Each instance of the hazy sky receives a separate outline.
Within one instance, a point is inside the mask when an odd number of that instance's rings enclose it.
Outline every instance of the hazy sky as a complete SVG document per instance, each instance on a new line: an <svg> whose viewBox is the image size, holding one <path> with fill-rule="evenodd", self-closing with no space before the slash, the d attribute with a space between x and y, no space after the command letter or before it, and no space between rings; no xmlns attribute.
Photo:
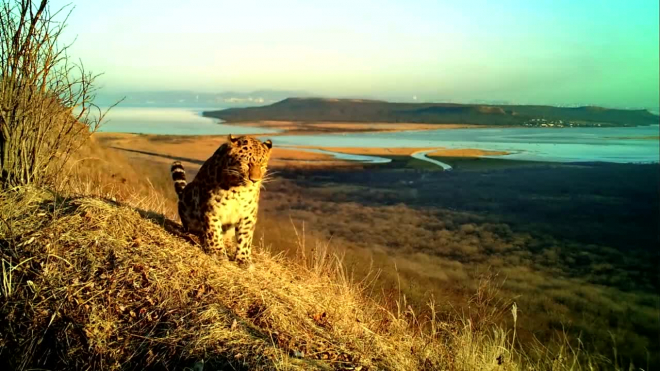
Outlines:
<svg viewBox="0 0 660 371"><path fill-rule="evenodd" d="M447 1L379 1L309 0L294 1L206 0L182 1L154 0L74 1L75 7L69 23L67 38L78 37L71 53L93 71L106 73L102 80L107 91L164 90L193 90L209 92L230 90L247 91L262 89L302 90L326 96L363 96L394 99L407 99L469 101L476 99L497 99L528 103L585 103L612 106L658 106L659 92L659 0ZM53 6L70 2L57 0Z"/></svg>

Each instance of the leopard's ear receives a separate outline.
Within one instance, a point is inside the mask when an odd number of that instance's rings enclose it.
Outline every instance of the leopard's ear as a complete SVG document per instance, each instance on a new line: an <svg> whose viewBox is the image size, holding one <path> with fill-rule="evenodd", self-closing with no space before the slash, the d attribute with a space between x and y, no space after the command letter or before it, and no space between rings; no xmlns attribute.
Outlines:
<svg viewBox="0 0 660 371"><path fill-rule="evenodd" d="M231 144L232 143L236 142L238 138L233 136L234 135L230 134L228 136L228 140Z"/></svg>
<svg viewBox="0 0 660 371"><path fill-rule="evenodd" d="M268 149L272 149L272 141L270 140L266 140L264 143L265 145Z"/></svg>

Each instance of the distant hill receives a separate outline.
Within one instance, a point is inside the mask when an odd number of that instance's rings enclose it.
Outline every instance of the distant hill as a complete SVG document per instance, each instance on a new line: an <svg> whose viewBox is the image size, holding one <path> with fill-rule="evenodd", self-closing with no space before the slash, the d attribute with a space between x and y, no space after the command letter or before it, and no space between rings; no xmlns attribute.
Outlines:
<svg viewBox="0 0 660 371"><path fill-rule="evenodd" d="M659 117L646 110L633 110L613 109L591 106L574 108L533 105L495 105L432 103L395 103L373 100L305 98L288 98L270 105L257 107L235 108L204 112L204 116L222 119L228 122L241 122L266 120L295 121L371 122L454 124L533 126L634 126L659 124Z"/></svg>

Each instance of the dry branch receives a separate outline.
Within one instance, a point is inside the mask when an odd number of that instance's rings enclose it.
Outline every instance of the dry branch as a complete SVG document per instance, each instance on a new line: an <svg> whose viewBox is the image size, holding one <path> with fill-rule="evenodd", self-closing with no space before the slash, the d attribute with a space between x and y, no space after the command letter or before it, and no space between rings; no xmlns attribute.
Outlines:
<svg viewBox="0 0 660 371"><path fill-rule="evenodd" d="M63 167L69 158L99 126L106 113L94 104L96 89L94 82L98 76L86 70L81 62L73 64L67 52L71 44L62 44L60 40L70 12L68 5L52 13L47 0L3 1L0 13L0 178L3 188L26 184L46 185L55 183Z"/></svg>

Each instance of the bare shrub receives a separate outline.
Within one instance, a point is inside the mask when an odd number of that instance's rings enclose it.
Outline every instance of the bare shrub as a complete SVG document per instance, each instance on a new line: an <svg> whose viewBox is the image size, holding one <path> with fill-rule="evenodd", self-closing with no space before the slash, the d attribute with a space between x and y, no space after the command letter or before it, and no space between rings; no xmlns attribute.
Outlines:
<svg viewBox="0 0 660 371"><path fill-rule="evenodd" d="M69 158L99 126L105 114L93 103L96 90L94 82L98 76L86 71L81 63L73 63L67 53L71 44L62 44L60 40L68 18L67 7L51 12L48 0L35 1L29 0L5 0L0 10L0 164L2 187L10 187L26 184L45 185L53 182Z"/></svg>

